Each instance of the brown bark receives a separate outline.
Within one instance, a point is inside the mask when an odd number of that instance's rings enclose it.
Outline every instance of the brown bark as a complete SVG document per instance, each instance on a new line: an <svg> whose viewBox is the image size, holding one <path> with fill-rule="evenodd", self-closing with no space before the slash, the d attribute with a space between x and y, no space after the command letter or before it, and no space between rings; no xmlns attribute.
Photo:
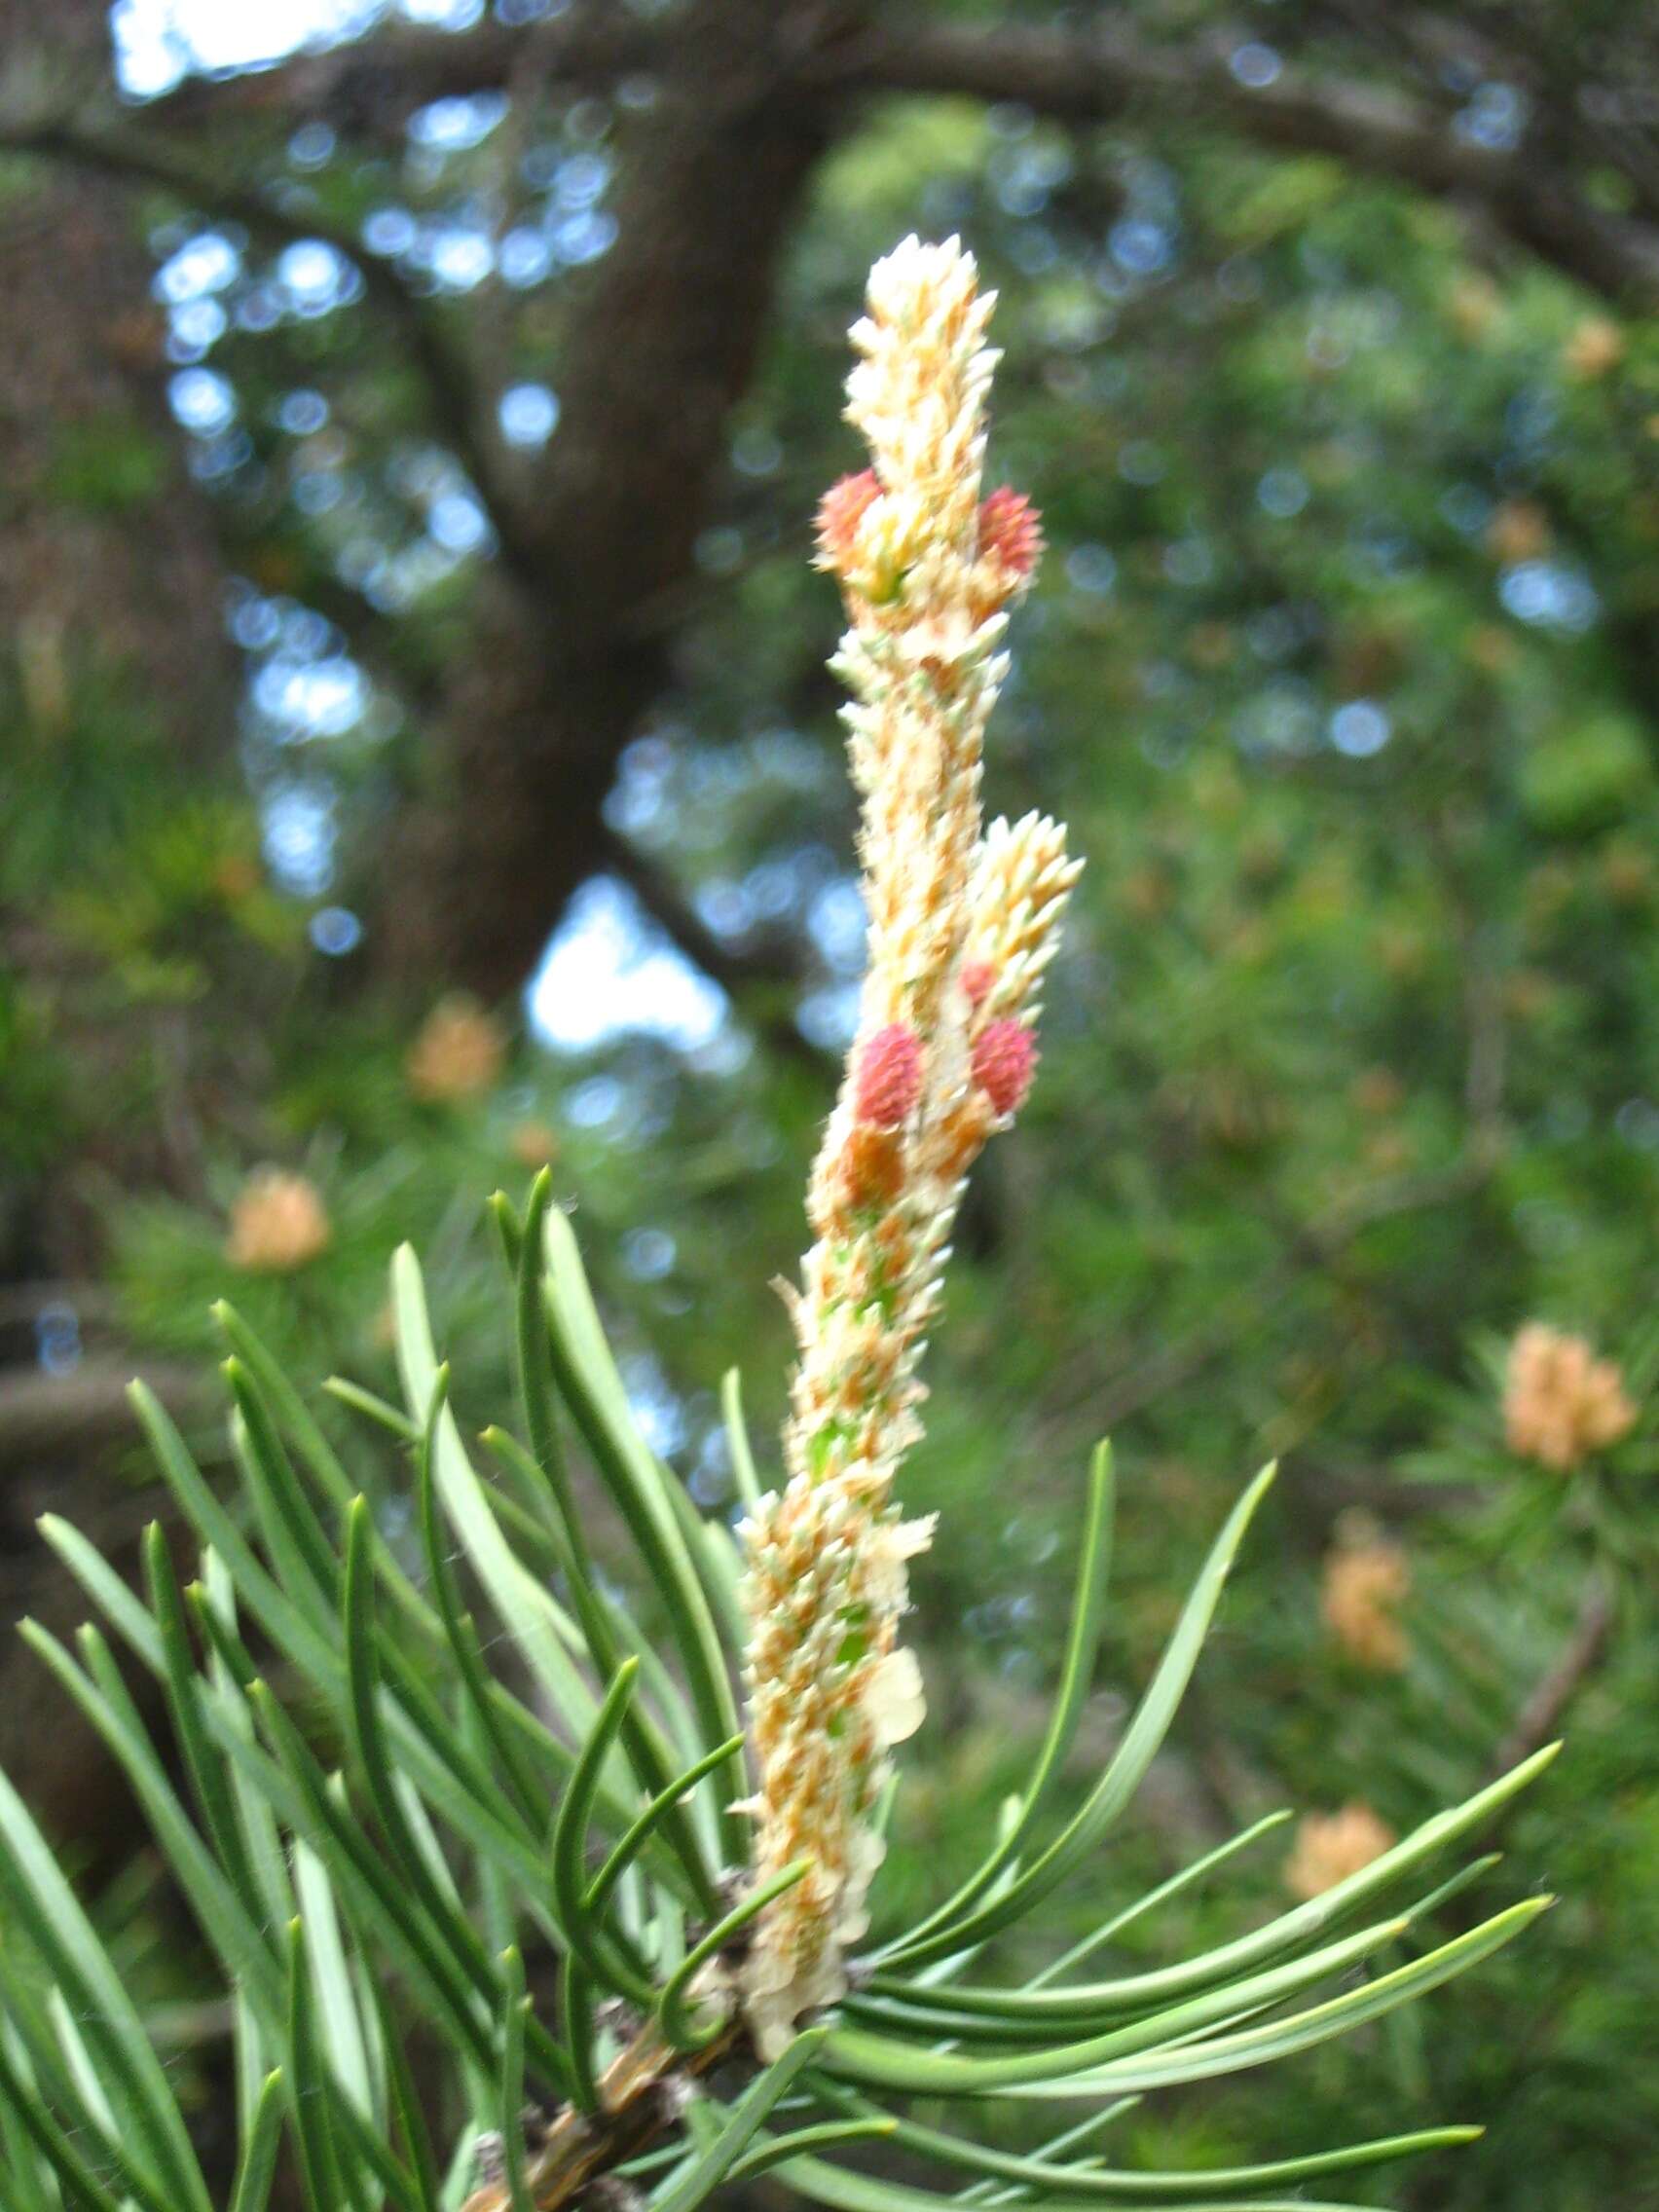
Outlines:
<svg viewBox="0 0 1659 2212"><path fill-rule="evenodd" d="M185 474L166 404L161 324L149 302L150 266L125 195L95 176L50 161L13 161L0 199L0 296L6 311L0 356L0 830L23 783L74 785L99 748L101 731L117 722L124 745L153 759L158 782L204 774L230 757L236 678L222 621L223 580L206 504ZM90 1076L111 1044L104 1014L75 1013L85 964L57 940L36 898L25 907L0 878L0 964L54 1008L56 1027L87 1045ZM50 33L26 0L0 0L0 83L27 78L35 63L74 82L103 73L106 12L82 0L54 14ZM81 1270L91 1256L85 1223L55 1198L49 1220L0 1161L0 1280ZM88 858L102 825L94 790L68 795L84 800Z"/></svg>
<svg viewBox="0 0 1659 2212"><path fill-rule="evenodd" d="M1360 171L1470 203L1499 232L1575 280L1619 302L1649 308L1659 297L1659 223L1644 216L1605 214L1583 198L1559 149L1577 140L1582 86L1563 85L1516 147L1489 147L1457 133L1450 110L1366 74L1345 75L1339 47L1334 69L1286 68L1263 85L1241 83L1230 63L1241 33L1153 44L1106 17L1097 30L1024 24L1010 18L986 26L949 25L915 17L873 31L864 46L837 56L834 78L842 91L930 92L1017 102L1060 120L1158 125L1174 120L1208 126L1269 150L1326 154Z"/></svg>
<svg viewBox="0 0 1659 2212"><path fill-rule="evenodd" d="M432 887L428 897L399 901L403 956L424 967L438 954L477 989L499 993L522 983L571 890L608 858L602 810L619 754L664 681L664 637L650 610L694 573L693 550L731 410L752 375L790 222L832 127L825 102L796 89L802 55L832 52L850 13L766 0L710 0L686 13L657 56L658 102L636 134L617 208L618 241L597 269L555 372L562 423L526 521L533 574L499 578L480 650L468 658L444 719L442 795L421 824L411 881Z"/></svg>
<svg viewBox="0 0 1659 2212"><path fill-rule="evenodd" d="M65 719L62 686L82 665L125 675L151 711L160 746L201 756L224 739L232 691L211 527L178 461L165 401L159 317L149 303L150 265L124 197L99 180L54 163L13 163L0 201L0 298L5 299L6 340L0 350L0 482L5 488L4 527L0 531L0 591L20 738L50 770L53 724ZM48 18L28 0L0 0L0 85L100 86L107 75L107 10L96 0L61 0Z"/></svg>
<svg viewBox="0 0 1659 2212"><path fill-rule="evenodd" d="M0 198L0 290L6 333L0 349L0 830L24 780L63 782L86 815L88 851L95 850L98 792L73 788L108 725L154 763L157 782L195 783L230 756L236 696L211 519L181 465L166 404L160 330L149 301L150 265L125 194L97 177L55 163L11 160ZM118 1559L128 1556L145 1508L139 1494L110 1472L110 1449L126 1450L133 1433L111 1370L95 1358L57 1381L35 1367L30 1282L87 1272L96 1259L96 1222L71 1202L60 1177L39 1191L0 1160L0 1285L13 1284L0 1336L0 1625L30 1612L65 1634L85 1615L85 1603L35 1533L34 1515L50 1507L77 1520ZM53 1830L114 1846L125 1817L126 1791L33 1657L0 1634L0 1760ZM0 882L0 965L14 989L50 1008L55 1040L78 1072L71 1108L98 1089L98 1070L134 1040L120 1037L103 993L84 993L89 964L61 943L42 901L8 898ZM104 74L108 13L98 0L62 0L48 19L29 0L0 0L0 84L25 80L33 66L81 83Z"/></svg>
<svg viewBox="0 0 1659 2212"><path fill-rule="evenodd" d="M318 118L348 136L395 133L413 110L437 99L498 89L510 80L517 92L529 92L550 81L606 88L625 74L655 69L660 36L646 19L610 0L581 0L550 18L514 28L488 18L462 36L395 21L364 41L299 57L279 67L209 82L189 78L150 110L170 130L269 119L285 131L296 115Z"/></svg>

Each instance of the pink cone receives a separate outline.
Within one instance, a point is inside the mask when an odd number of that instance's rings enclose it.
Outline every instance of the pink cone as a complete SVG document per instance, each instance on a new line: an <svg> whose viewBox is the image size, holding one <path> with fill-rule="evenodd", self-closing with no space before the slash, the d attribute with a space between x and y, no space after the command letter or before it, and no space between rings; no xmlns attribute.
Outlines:
<svg viewBox="0 0 1659 2212"><path fill-rule="evenodd" d="M1038 1055L1033 1033L1014 1018L1000 1018L989 1023L972 1045L971 1065L973 1077L1000 1117L1015 1114L1029 1091Z"/></svg>
<svg viewBox="0 0 1659 2212"><path fill-rule="evenodd" d="M920 1098L923 1073L922 1047L912 1027L899 1021L875 1031L864 1044L859 1054L853 1089L854 1112L858 1121L884 1129L898 1128L909 1118Z"/></svg>

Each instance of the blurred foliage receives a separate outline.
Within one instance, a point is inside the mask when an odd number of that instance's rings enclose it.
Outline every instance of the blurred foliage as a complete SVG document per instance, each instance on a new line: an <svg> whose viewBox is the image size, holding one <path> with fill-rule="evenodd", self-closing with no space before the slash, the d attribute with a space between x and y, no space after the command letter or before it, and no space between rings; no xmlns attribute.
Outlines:
<svg viewBox="0 0 1659 2212"><path fill-rule="evenodd" d="M843 332L869 259L907 228L962 230L1004 293L994 472L1034 495L1051 541L986 762L991 808L1061 814L1089 865L1050 991L1039 1090L965 1217L907 1507L945 1515L916 1596L936 1721L912 1748L884 1908L897 1916L973 1862L1056 1660L1087 1448L1110 1427L1123 1470L1117 1612L1075 1787L1110 1741L1223 1501L1266 1451L1286 1466L1177 1736L1086 1911L1271 1807L1367 1804L1397 1832L1480 1784L1603 1591L1609 1619L1560 1715L1570 1749L1501 1836L1514 1863L1564 1897L1530 1938L1354 2059L1321 2052L1270 2083L1155 2102L1134 2118L1137 2155L1169 2165L1373 2132L1403 2116L1491 2121L1485 2141L1405 2184L1413 2206L1603 2212L1659 2190L1659 2083L1636 2058L1659 2013L1655 1300L1659 1274L1659 337L1471 240L1455 215L1309 159L1266 160L1203 136L1073 138L1014 111L933 103L885 107L827 165L791 256L767 361L740 415L668 695L623 762L611 817L736 953L784 936L803 962L793 1010L824 1062L778 1053L736 1013L695 1048L635 1033L558 1052L527 1037L480 1095L435 1101L410 1084L415 1013L360 985L352 911L387 812L416 778L424 679L468 642L489 539L452 461L411 441L403 379L340 276L276 265L232 233L161 210L157 239L198 473L217 487L240 582L228 617L248 657L245 804L186 806L150 766L105 673L73 671L63 718L24 722L23 806L0 849L0 899L59 931L131 1046L109 1086L74 1088L49 1003L0 990L0 1143L42 1192L72 1152L113 1238L124 1312L140 1343L204 1348L242 1175L276 1157L315 1183L333 1236L306 1266L239 1276L235 1295L293 1371L389 1386L384 1261L401 1236L421 1247L460 1371L498 1397L482 1200L547 1154L582 1226L646 1432L705 1504L727 1494L717 1384L739 1360L761 1453L782 1410L789 1329L768 1287L800 1249L800 1189L858 969L847 798L824 662L837 609L806 564L817 491L857 459L836 424ZM403 163L337 163L295 140L296 186L336 221L402 222L439 267L489 218L510 238L564 221L568 263L602 248L608 116L585 98L529 139L509 121L418 130ZM1612 1452L1557 1475L1506 1450L1492 1348L1533 1315L1581 1332L1623 1367L1640 1419ZM99 1149L177 1097L170 1023L198 1000L216 1089L171 1186L123 1198L96 1177ZM1356 1529L1404 1553L1403 1666L1359 1666L1320 1616L1322 1563ZM498 312L500 281L450 287L499 355L502 389L555 382L566 281L520 243L519 313ZM144 461L117 424L60 467L63 496L134 497ZM1196 1895L1191 1942L1225 1932ZM1280 1896L1280 1864L1263 1862L1254 1902Z"/></svg>

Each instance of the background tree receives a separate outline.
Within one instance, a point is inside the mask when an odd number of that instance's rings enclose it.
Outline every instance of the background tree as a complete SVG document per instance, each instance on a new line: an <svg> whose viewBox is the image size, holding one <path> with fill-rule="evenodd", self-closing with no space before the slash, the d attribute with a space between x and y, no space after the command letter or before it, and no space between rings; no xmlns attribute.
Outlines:
<svg viewBox="0 0 1659 2212"><path fill-rule="evenodd" d="M1110 1677L1129 1679L1157 1640L1170 1498L1203 1508L1261 1447L1286 1452L1280 1559L1235 1636L1256 1702L1215 1676L1167 1773L1171 1821L1194 1830L1262 1803L1333 1734L1360 1794L1394 1827L1486 1768L1557 1680L1580 1749L1538 1800L1571 1907L1549 1923L1550 1973L1464 2001L1529 2022L1527 2084L1488 2151L1433 2185L1506 2203L1617 2201L1657 2123L1639 2089L1611 2115L1584 2099L1655 1992L1633 1917L1654 1821L1652 1732L1620 1717L1650 1652L1639 1488L1612 1513L1600 1477L1520 1481L1469 1341L1543 1313L1643 1374L1659 1117L1654 994L1655 288L1659 281L1652 30L1635 7L1069 11L582 7L395 19L268 68L204 75L135 8L118 18L125 98L86 17L0 16L1 249L24 313L7 369L1 1052L10 1287L0 1414L19 1607L40 1605L25 1530L44 1489L82 1467L110 1326L160 1362L195 1347L242 1173L270 1154L306 1167L329 1217L327 1252L245 1283L303 1372L379 1362L384 1252L414 1234L456 1331L480 1308L473 1199L557 1137L560 1188L583 1206L657 1443L711 1496L726 1479L711 1386L741 1353L757 1438L774 1433L786 1330L752 1292L798 1250L797 1188L855 968L831 700L819 672L833 603L802 571L817 492L857 457L825 433L862 269L903 229L964 230L1006 293L999 470L1037 498L1053 542L991 772L995 805L1067 813L1089 855L1033 1142L964 1225L974 1256L913 1503L980 1494L940 1558L935 1637L969 1619L974 1642L927 1854L963 1852L1008 1776L1000 1747L1051 1655L1031 1645L1087 1441L1110 1425L1158 1510L1124 1499L1127 1588ZM1373 1538L1406 1547L1408 1666L1367 1669L1319 1614L1324 1556ZM407 1061L414 1024L445 987L506 1005L570 912L534 1002L540 1030L588 1051ZM612 1012L642 959L669 977L646 1030L598 1019L590 984L615 940ZM245 663L239 698L219 680L221 613ZM1431 1445L1451 1492L1401 1479ZM1471 2031L1467 2106L1491 2103ZM1651 1472L1639 1428L1617 1482Z"/></svg>

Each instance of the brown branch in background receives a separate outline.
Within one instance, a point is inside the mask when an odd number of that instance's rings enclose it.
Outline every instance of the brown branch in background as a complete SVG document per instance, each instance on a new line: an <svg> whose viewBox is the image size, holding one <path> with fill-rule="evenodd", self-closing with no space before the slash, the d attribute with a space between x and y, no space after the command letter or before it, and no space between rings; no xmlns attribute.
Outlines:
<svg viewBox="0 0 1659 2212"><path fill-rule="evenodd" d="M436 434L454 450L485 506L507 568L523 575L535 571L520 516L500 478L498 456L485 427L486 416L465 358L438 327L433 314L387 262L364 252L358 240L314 211L293 212L280 206L259 187L201 164L152 133L135 127L56 116L0 122L0 146L65 162L120 179L161 187L202 212L240 220L256 238L286 242L311 239L328 244L360 273L366 293L399 328L412 363L425 386Z"/></svg>
<svg viewBox="0 0 1659 2212"><path fill-rule="evenodd" d="M1329 155L1363 172L1469 202L1510 239L1610 299L1650 304L1659 297L1659 224L1589 205L1562 171L1554 148L1587 149L1577 94L1598 88L1569 86L1539 101L1531 130L1514 147L1493 147L1457 132L1448 106L1373 80L1297 64L1259 84L1243 83L1231 67L1235 37L1151 43L1105 19L1085 29L1010 21L961 26L922 17L873 25L857 41L800 40L791 89L832 98L886 92L954 95L1019 104L1074 124L1181 120L1216 127L1265 150ZM343 129L385 133L428 100L530 82L602 85L655 69L670 40L610 4L589 4L522 30L485 25L461 38L403 27L332 52L209 85L195 81L153 105L168 123L211 123L220 115L316 115ZM1421 18L1420 38L1452 43L1511 83L1539 77L1530 57L1476 54L1466 26Z"/></svg>
<svg viewBox="0 0 1659 2212"><path fill-rule="evenodd" d="M81 1324L108 1322L114 1312L114 1298L107 1286L93 1281L40 1278L0 1285L0 1329L34 1326L50 1308L70 1308Z"/></svg>
<svg viewBox="0 0 1659 2212"><path fill-rule="evenodd" d="M133 1373L131 1362L101 1358L85 1360L60 1376L30 1368L0 1369L0 1470L40 1457L80 1456L113 1441L130 1440L135 1432L127 1391ZM178 1414L202 1404L203 1378L192 1368L166 1365L146 1369L146 1381L171 1412Z"/></svg>
<svg viewBox="0 0 1659 2212"><path fill-rule="evenodd" d="M841 91L953 94L1025 105L1044 115L1074 123L1184 121L1216 128L1272 152L1328 154L1357 170L1439 195L1464 198L1481 208L1505 235L1572 277L1617 301L1650 306L1659 299L1659 225L1592 208L1525 137L1515 148L1492 148L1456 133L1447 113L1376 83L1287 67L1260 86L1243 84L1229 65L1237 37L1154 45L1133 36L1110 19L1087 30L1002 22L988 27L949 25L923 18L909 25L882 24L855 51L839 57L832 82Z"/></svg>
<svg viewBox="0 0 1659 2212"><path fill-rule="evenodd" d="M1593 1567L1586 1578L1575 1622L1557 1657L1522 1704L1512 1725L1490 1760L1484 1780L1494 1781L1558 1736L1569 1707L1598 1668L1604 1653L1614 1615L1613 1595L1600 1567ZM1485 1828L1468 1838L1468 1848L1485 1853L1499 1849L1505 1829L1526 1799L1511 1796ZM1475 1926L1484 1915L1476 1891L1453 1899L1446 1908L1446 1924L1452 1932L1462 1933Z"/></svg>
<svg viewBox="0 0 1659 2212"><path fill-rule="evenodd" d="M645 18L611 0L587 0L551 18L515 28L488 19L461 35L404 23L387 26L360 41L299 56L275 67L212 79L191 78L142 110L172 129L211 129L224 121L271 120L278 129L289 129L296 117L322 120L341 132L377 136L399 130L412 113L435 100L496 91L509 83L527 88L561 82L580 89L603 88L621 78L650 71L662 37Z"/></svg>
<svg viewBox="0 0 1659 2212"><path fill-rule="evenodd" d="M1605 1649L1614 1617L1613 1594L1600 1569L1593 1569L1586 1581L1574 1625L1556 1659L1527 1699L1490 1765L1493 1779L1507 1772L1555 1738L1567 1708L1600 1663Z"/></svg>
<svg viewBox="0 0 1659 2212"><path fill-rule="evenodd" d="M779 935L761 937L752 946L735 947L707 925L669 873L618 833L608 830L594 861L619 877L634 893L645 912L700 970L723 987L735 991L760 980L788 986L798 983L803 974L799 950L792 939Z"/></svg>
<svg viewBox="0 0 1659 2212"><path fill-rule="evenodd" d="M805 977L799 942L780 933L762 936L751 944L734 945L715 933L704 921L669 873L608 826L593 860L626 883L648 917L664 932L678 951L734 1000L749 1000L749 1017L771 1051L818 1069L824 1064L821 1052L808 1041L793 1019L794 997Z"/></svg>

